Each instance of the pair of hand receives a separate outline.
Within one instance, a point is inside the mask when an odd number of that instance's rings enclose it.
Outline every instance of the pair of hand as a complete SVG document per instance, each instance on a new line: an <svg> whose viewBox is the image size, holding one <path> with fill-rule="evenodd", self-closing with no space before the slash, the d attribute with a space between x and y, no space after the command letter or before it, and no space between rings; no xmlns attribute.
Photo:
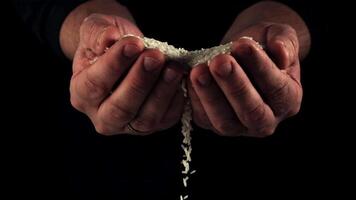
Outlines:
<svg viewBox="0 0 356 200"><path fill-rule="evenodd" d="M125 34L143 35L139 29L132 23L122 18L115 16L94 14L85 19L80 28L80 42L73 61L73 74L70 85L71 103L75 108L89 116L97 131L102 134L109 135L132 132L127 125L139 131L144 135L169 128L178 122L183 111L184 99L180 86L183 76L183 67L176 63L166 61L163 54L157 50L145 50L142 42L137 38L129 37L118 40ZM188 85L189 95L193 109L193 120L200 127L211 130L221 135L232 136L242 135L260 137L272 134L280 121L297 113L300 107L302 96L302 88L300 82L300 70L298 54L298 40L295 32L290 26L279 24L260 24L248 28L238 34L250 36L265 45L267 53L258 46L256 42L246 39L238 39L234 41L231 55L218 55L207 64L196 66L189 74Z"/></svg>

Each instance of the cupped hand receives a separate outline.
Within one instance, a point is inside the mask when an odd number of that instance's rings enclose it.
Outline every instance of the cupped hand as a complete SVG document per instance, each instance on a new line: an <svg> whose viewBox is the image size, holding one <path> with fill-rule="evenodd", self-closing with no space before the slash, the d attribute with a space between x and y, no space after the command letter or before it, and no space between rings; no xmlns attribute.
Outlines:
<svg viewBox="0 0 356 200"><path fill-rule="evenodd" d="M302 99L302 87L300 81L300 64L298 55L299 47L298 39L295 30L290 26L283 24L267 24L263 23L249 27L235 35L233 39L233 43L231 55L220 55L215 57L207 64L202 64L194 68L190 74L189 93L192 102L194 122L200 127L214 131L218 134L226 136L244 136L263 137L273 134L278 124L283 120L299 112ZM241 36L248 36L252 37L262 45L264 49L256 42L247 38L241 38Z"/></svg>
<svg viewBox="0 0 356 200"><path fill-rule="evenodd" d="M180 85L183 74L183 68L177 64L166 62L163 54L157 50L145 50L142 41L135 37L121 37L127 34L142 36L140 31L133 23L123 18L109 15L93 14L84 20L80 28L80 41L73 62L73 73L70 84L71 103L78 110L84 113L90 118L98 133L109 135L127 133L144 135L168 128L178 122L182 112L184 100Z"/></svg>

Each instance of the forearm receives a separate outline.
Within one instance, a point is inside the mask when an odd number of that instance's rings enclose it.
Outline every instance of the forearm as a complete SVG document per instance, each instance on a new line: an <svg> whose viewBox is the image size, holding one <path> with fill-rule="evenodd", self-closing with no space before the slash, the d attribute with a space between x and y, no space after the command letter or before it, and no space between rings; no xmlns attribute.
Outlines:
<svg viewBox="0 0 356 200"><path fill-rule="evenodd" d="M268 1L262 1L248 8L238 15L234 22L227 33L223 39L223 43L231 41L243 36L241 32L245 29L253 25L260 23L280 23L287 24L291 26L296 30L300 46L299 51L299 57L302 59L308 54L310 47L311 40L309 31L306 25L301 17L293 10L285 5L276 2Z"/></svg>
<svg viewBox="0 0 356 200"><path fill-rule="evenodd" d="M74 54L78 46L79 40L79 32L80 26L82 22L85 18L91 14L96 13L104 14L113 15L119 16L127 19L131 21L134 21L129 11L124 6L120 5L117 1L113 0L93 0L82 4L76 8L67 16L62 25L60 32L60 45L63 52L69 59L73 59Z"/></svg>

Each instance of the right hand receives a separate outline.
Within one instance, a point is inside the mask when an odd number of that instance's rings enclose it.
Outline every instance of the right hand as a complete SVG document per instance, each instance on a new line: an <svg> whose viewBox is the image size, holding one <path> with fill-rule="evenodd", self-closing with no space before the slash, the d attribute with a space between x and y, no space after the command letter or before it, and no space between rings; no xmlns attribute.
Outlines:
<svg viewBox="0 0 356 200"><path fill-rule="evenodd" d="M183 111L184 98L180 85L183 75L183 68L175 63L166 63L163 54L157 50L144 50L144 46L141 40L135 37L127 37L120 39L125 34L143 35L133 23L123 18L109 15L93 14L84 20L80 28L80 41L73 60L73 73L70 84L71 104L78 110L84 113L90 118L98 133L105 135L110 135L128 133L143 135L166 129L172 126L178 122ZM127 126L129 125L140 132L134 132Z"/></svg>

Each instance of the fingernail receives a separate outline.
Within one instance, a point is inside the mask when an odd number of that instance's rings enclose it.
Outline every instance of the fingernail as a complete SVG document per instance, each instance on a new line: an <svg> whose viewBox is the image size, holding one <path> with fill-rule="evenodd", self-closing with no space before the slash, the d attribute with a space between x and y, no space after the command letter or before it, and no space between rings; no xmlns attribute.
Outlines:
<svg viewBox="0 0 356 200"><path fill-rule="evenodd" d="M150 71L152 71L158 68L160 64L158 60L154 58L150 57L145 57L144 60L144 64L143 62L145 70L149 72Z"/></svg>
<svg viewBox="0 0 356 200"><path fill-rule="evenodd" d="M225 77L229 75L232 71L232 67L231 62L227 62L219 66L217 71L218 75L223 76L221 77Z"/></svg>
<svg viewBox="0 0 356 200"><path fill-rule="evenodd" d="M141 51L138 46L132 44L128 44L124 46L123 53L126 57L131 58L132 58L138 55L140 52Z"/></svg>
<svg viewBox="0 0 356 200"><path fill-rule="evenodd" d="M206 74L203 74L198 77L198 81L200 85L204 86L208 86L211 81L211 77L209 73L204 73Z"/></svg>
<svg viewBox="0 0 356 200"><path fill-rule="evenodd" d="M171 68L167 68L164 73L163 77L166 82L169 83L173 81L177 78L177 72L176 72L172 69Z"/></svg>

